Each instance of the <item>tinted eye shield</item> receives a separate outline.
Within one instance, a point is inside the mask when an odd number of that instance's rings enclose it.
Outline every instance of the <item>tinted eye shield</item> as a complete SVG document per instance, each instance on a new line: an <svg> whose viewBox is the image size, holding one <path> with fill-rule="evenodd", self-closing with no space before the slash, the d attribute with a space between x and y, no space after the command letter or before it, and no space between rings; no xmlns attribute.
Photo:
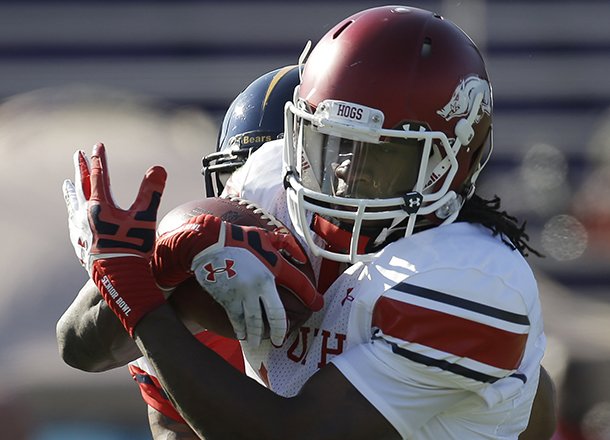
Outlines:
<svg viewBox="0 0 610 440"><path fill-rule="evenodd" d="M400 129L385 129L381 127L383 123L383 113L378 110L339 101L326 100L320 103L313 114L306 109L307 105L303 101L299 101L298 106L291 102L287 103L285 108L286 112L285 122L294 136L286 141L292 146L286 150L288 165L294 168L293 172L298 172L301 159L296 156L302 153L297 151L297 137L302 135L301 125L309 124L316 133L373 144L377 146L385 144L390 147L395 144L404 148L404 146L418 145L421 150L418 154L421 159L421 165L418 171L418 176L413 189L424 194L424 202L433 202L440 199L447 192L457 170L457 161L450 142L445 133L437 131L422 131L423 127L413 124L418 130L411 129L411 125L405 123ZM445 156L443 168L434 168L435 173L432 177L435 181L446 174L443 184L433 192L425 191L430 185L430 176L427 176L428 159L431 155L433 145ZM358 116L362 115L359 119L348 117L353 115ZM362 109L360 113L353 109Z"/></svg>

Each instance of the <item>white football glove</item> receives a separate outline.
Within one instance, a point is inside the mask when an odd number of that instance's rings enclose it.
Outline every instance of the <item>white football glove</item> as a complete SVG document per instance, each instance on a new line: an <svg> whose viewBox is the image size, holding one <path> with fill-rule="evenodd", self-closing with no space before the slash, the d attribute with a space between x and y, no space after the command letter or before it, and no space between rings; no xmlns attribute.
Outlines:
<svg viewBox="0 0 610 440"><path fill-rule="evenodd" d="M247 337L248 343L256 347L266 335L263 315L269 323L269 337L274 345L280 346L283 342L287 332L287 316L276 287L274 274L248 249L229 247L225 247L216 252L210 253L204 252L196 257L193 261L192 269L199 283L215 300L223 306L232 325L238 339L243 340Z"/></svg>

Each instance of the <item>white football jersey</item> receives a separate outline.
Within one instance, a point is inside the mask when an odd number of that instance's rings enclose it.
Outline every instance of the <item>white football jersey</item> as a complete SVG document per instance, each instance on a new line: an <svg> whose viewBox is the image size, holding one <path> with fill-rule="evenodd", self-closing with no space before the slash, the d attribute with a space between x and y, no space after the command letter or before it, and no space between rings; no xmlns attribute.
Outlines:
<svg viewBox="0 0 610 440"><path fill-rule="evenodd" d="M545 342L537 285L530 268L518 251L513 250L482 226L466 223L456 223L429 229L389 244L369 263L358 263L346 269L324 293L324 308L315 314L278 349L267 343L255 350L242 343L251 374L281 396L293 396L317 370L332 362L345 376L387 419L405 439L515 439L526 427L536 391ZM262 146L228 182L226 191L257 203L294 231L287 211L285 190L282 184L282 141L275 141ZM321 259L310 255L315 270L320 271Z"/></svg>

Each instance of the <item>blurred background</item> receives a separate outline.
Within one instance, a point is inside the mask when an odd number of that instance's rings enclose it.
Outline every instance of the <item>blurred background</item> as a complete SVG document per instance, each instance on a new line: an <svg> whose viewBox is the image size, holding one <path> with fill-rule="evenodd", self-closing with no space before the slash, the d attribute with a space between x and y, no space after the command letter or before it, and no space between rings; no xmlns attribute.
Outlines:
<svg viewBox="0 0 610 440"><path fill-rule="evenodd" d="M87 277L75 260L68 238L61 183L73 174L71 155L79 147L88 151L97 140L107 143L116 200L125 207L132 201L144 171L153 163L163 164L169 171L168 187L160 209L162 215L181 202L202 196L201 157L214 148L218 124L232 98L255 77L277 67L295 63L308 39L314 43L337 21L359 10L387 2L340 1L150 0L122 1L0 1L0 197L3 252L0 257L0 439L56 440L79 439L150 439L144 404L126 369L96 374L79 372L63 364L57 353L54 326ZM501 196L507 211L526 221L532 243L546 258L529 258L539 279L549 347L543 363L554 378L559 392L560 429L555 439L610 439L610 138L610 3L606 0L441 0L404 3L437 11L458 24L477 42L487 60L495 95L495 153L482 180L482 193Z"/></svg>

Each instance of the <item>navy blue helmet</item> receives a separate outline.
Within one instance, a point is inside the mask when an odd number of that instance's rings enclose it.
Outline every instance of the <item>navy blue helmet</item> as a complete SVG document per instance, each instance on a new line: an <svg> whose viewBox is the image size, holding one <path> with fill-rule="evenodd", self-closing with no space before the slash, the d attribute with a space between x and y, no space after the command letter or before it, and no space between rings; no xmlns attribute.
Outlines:
<svg viewBox="0 0 610 440"><path fill-rule="evenodd" d="M204 157L202 161L206 196L218 196L222 192L227 176L245 163L248 156L266 142L281 138L284 131L284 107L286 102L292 100L295 88L299 83L299 66L294 65L276 69L261 76L249 85L234 99L226 113L219 132L216 151Z"/></svg>

